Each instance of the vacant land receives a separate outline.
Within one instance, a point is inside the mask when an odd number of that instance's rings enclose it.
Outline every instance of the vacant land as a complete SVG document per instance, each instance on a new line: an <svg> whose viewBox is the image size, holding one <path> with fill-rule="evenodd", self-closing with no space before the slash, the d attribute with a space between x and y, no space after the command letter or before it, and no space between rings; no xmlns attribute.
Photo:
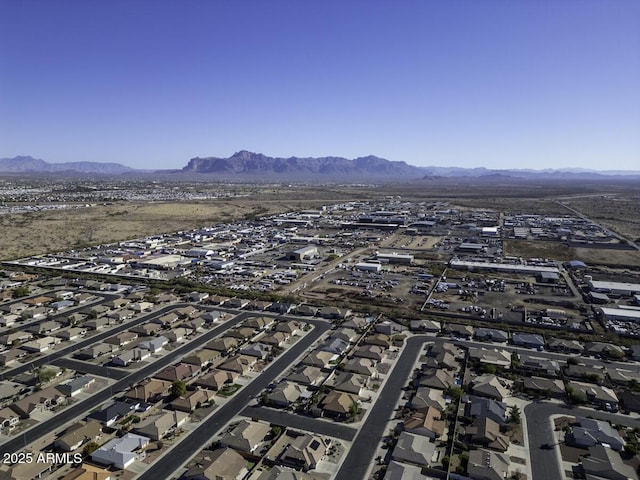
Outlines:
<svg viewBox="0 0 640 480"><path fill-rule="evenodd" d="M0 259L6 260L88 246L125 240L155 234L168 233L242 219L250 219L256 216L288 211L300 206L300 200L283 200L259 201L249 198L187 203L183 202L167 203L130 203L100 206L70 210L49 211L0 216ZM308 208L316 204L317 200L309 200Z"/></svg>
<svg viewBox="0 0 640 480"><path fill-rule="evenodd" d="M640 210L640 196L636 195L631 196L605 195L601 196L566 199L562 200L563 204L580 212L592 220L605 226L634 242L640 241L640 216L638 213Z"/></svg>
<svg viewBox="0 0 640 480"><path fill-rule="evenodd" d="M572 260L576 258L576 249L567 245L563 242L555 241L537 241L515 240L504 240L504 254L510 256L519 256L527 258L545 258L563 261Z"/></svg>

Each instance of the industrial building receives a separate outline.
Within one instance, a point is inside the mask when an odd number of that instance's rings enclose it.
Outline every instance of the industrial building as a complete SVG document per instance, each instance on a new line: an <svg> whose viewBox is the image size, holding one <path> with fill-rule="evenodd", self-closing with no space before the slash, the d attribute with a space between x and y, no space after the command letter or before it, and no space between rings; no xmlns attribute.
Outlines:
<svg viewBox="0 0 640 480"><path fill-rule="evenodd" d="M310 259L317 255L318 255L318 250L317 246L312 245L308 245L308 246L300 248L291 252L289 252L288 257L289 260L304 261L302 260Z"/></svg>
<svg viewBox="0 0 640 480"><path fill-rule="evenodd" d="M393 264L412 264L414 260L414 256L409 254L385 253L381 253L379 251L376 255L377 260L388 263Z"/></svg>
<svg viewBox="0 0 640 480"><path fill-rule="evenodd" d="M588 284L591 291L602 293L624 296L630 296L640 294L640 284L636 284L623 282L615 282L603 281L589 280Z"/></svg>
<svg viewBox="0 0 640 480"><path fill-rule="evenodd" d="M629 309L613 308L601 307L600 310L607 320L616 321L636 322L640 322L640 309Z"/></svg>

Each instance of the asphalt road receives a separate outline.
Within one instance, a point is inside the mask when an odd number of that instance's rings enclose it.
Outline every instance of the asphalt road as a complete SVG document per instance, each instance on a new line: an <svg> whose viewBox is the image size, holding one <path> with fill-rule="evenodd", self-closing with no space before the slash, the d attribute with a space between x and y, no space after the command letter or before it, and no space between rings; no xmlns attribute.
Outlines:
<svg viewBox="0 0 640 480"><path fill-rule="evenodd" d="M559 458L557 447L553 449L544 449L539 447L544 444L556 445L556 441L550 419L552 415L561 414L586 417L590 416L597 419L610 421L632 427L640 426L640 419L636 419L623 415L610 413L583 408L574 408L554 403L538 402L527 405L524 409L527 425L529 447L533 480L544 480L556 478L564 478L562 466L558 464Z"/></svg>
<svg viewBox="0 0 640 480"><path fill-rule="evenodd" d="M168 353L154 362L132 373L128 376L114 383L111 388L100 391L85 400L72 405L55 416L43 422L37 424L29 430L1 445L2 453L13 453L22 450L25 445L44 437L79 416L89 411L112 397L112 393L128 390L129 386L151 376L168 365L175 363L187 353L203 345L233 326L246 319L251 314L243 313L219 326L208 331L192 341ZM156 478L164 478L160 476Z"/></svg>
<svg viewBox="0 0 640 480"><path fill-rule="evenodd" d="M311 417L287 412L259 406L252 406L244 409L240 414L249 417L257 416L260 420L279 425L303 430L350 441L355 437L358 429L336 422L319 420Z"/></svg>
<svg viewBox="0 0 640 480"><path fill-rule="evenodd" d="M116 380L120 380L131 375L132 371L122 370L118 369L67 358L59 358L50 363L59 367L63 367L78 372L82 372L93 375Z"/></svg>
<svg viewBox="0 0 640 480"><path fill-rule="evenodd" d="M414 363L420 352L425 342L434 339L428 336L416 336L408 339L406 345L393 369L390 373L378 398L359 432L354 439L354 443L337 473L336 480L349 480L365 478L381 439L385 434L385 430L397 403L403 393L402 389L408 381L408 377L412 374Z"/></svg>
<svg viewBox="0 0 640 480"><path fill-rule="evenodd" d="M169 478L168 472L172 472L204 447L211 441L211 437L243 410L251 399L255 397L294 362L306 349L331 327L330 323L308 319L307 322L312 324L316 327L276 359L258 376L237 392L231 400L218 408L194 430L190 434L163 456L153 463L150 468L137 478L141 480L155 480L161 478Z"/></svg>

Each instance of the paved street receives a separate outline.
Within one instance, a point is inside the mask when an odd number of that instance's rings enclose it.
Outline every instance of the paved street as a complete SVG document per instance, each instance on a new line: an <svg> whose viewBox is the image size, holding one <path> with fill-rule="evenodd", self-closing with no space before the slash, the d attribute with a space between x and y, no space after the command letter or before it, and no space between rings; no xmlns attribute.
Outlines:
<svg viewBox="0 0 640 480"><path fill-rule="evenodd" d="M75 418L83 415L108 400L115 393L127 390L129 386L151 376L159 370L177 361L188 352L201 346L228 329L246 319L250 314L244 313L205 333L196 339L168 353L161 358L113 384L110 388L102 390L86 400L77 403L62 411L57 415L49 420L38 424L23 434L2 444L2 451L8 453L20 451L24 446L56 430Z"/></svg>
<svg viewBox="0 0 640 480"><path fill-rule="evenodd" d="M143 480L155 480L169 477L169 472L173 472L196 453L207 445L213 435L244 409L249 401L256 396L284 371L314 342L332 326L328 322L312 320L305 320L316 327L302 338L270 364L266 370L237 392L231 400L220 407L189 435L158 460L143 474L137 478Z"/></svg>
<svg viewBox="0 0 640 480"><path fill-rule="evenodd" d="M35 367L51 363L56 359L63 357L69 354L99 342L118 333L145 322L151 319L176 309L190 305L186 303L175 304L169 305L151 313L108 329L79 342L74 343L33 360L31 360L24 364L14 368L5 371L0 374L0 380L11 377L32 369Z"/></svg>
<svg viewBox="0 0 640 480"><path fill-rule="evenodd" d="M355 438L353 447L349 451L336 476L336 480L352 480L365 478L381 439L386 434L385 429L394 412L395 407L403 392L403 388L412 372L413 366L425 342L433 339L433 337L421 335L409 338L393 370L389 373L385 384L375 404Z"/></svg>
<svg viewBox="0 0 640 480"><path fill-rule="evenodd" d="M606 420L632 427L640 427L640 420L623 415L604 412L583 408L573 408L560 404L544 402L531 403L524 409L528 430L528 436L533 480L564 479L561 465L557 464L559 459L556 449L543 449L539 447L544 444L554 445L556 441L550 419L552 415L561 414L586 417L590 416L597 419Z"/></svg>
<svg viewBox="0 0 640 480"><path fill-rule="evenodd" d="M63 367L78 372L82 372L93 375L116 380L120 380L131 375L132 371L120 370L116 368L107 367L77 360L66 358L59 358L50 363L56 366Z"/></svg>
<svg viewBox="0 0 640 480"><path fill-rule="evenodd" d="M345 424L329 421L325 421L302 415L273 409L264 407L259 407L252 406L244 409L241 414L248 417L257 416L260 420L291 428L304 430L349 441L353 440L358 430Z"/></svg>

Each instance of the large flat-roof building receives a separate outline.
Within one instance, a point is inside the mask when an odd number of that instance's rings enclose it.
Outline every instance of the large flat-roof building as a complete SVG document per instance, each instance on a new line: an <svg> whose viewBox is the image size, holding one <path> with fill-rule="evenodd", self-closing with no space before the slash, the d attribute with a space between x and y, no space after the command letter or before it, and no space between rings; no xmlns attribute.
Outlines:
<svg viewBox="0 0 640 480"><path fill-rule="evenodd" d="M375 254L378 261L384 262L402 264L412 264L414 260L414 256L409 254L385 253L379 253Z"/></svg>
<svg viewBox="0 0 640 480"><path fill-rule="evenodd" d="M630 309L613 308L601 307L600 310L607 320L640 322L640 309Z"/></svg>
<svg viewBox="0 0 640 480"><path fill-rule="evenodd" d="M614 294L624 296L630 296L640 294L640 284L636 284L624 282L615 282L591 280L588 283L591 291L601 293Z"/></svg>

